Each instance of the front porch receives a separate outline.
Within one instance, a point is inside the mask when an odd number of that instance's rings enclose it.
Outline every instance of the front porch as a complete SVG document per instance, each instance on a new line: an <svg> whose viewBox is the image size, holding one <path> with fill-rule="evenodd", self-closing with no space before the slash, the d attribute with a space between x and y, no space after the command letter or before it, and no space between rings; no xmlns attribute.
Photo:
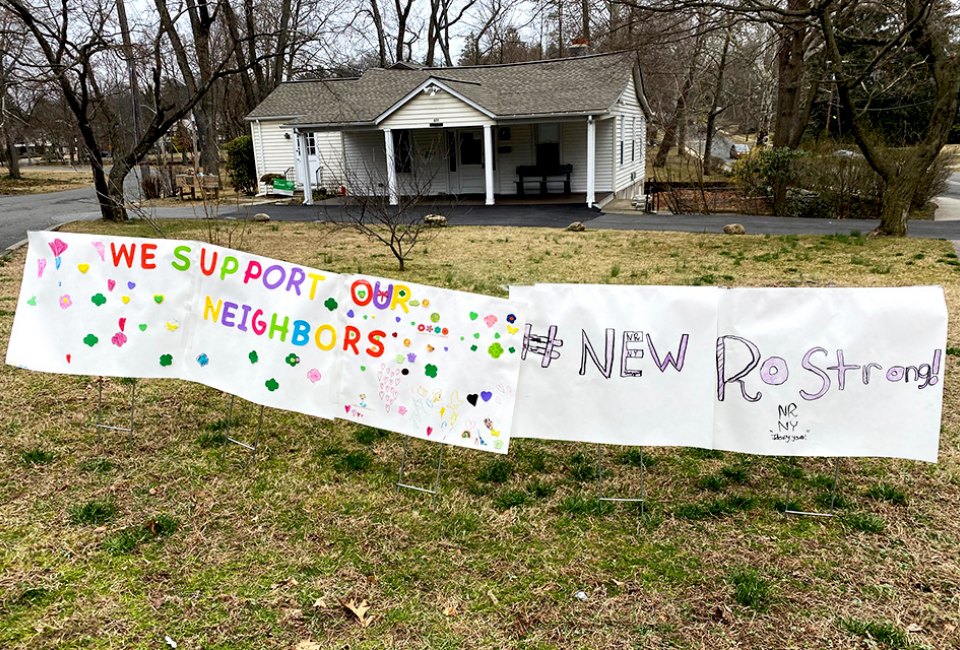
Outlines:
<svg viewBox="0 0 960 650"><path fill-rule="evenodd" d="M449 198L450 202L465 205L579 204L588 207L597 205L614 193L613 120L597 120L590 116L552 122L503 123L419 128L373 128L342 131L343 149L338 171L330 174L331 165L325 165L324 178L337 177L334 188L342 185L348 195L385 196L396 206L401 196ZM310 181L315 177L308 166L297 176L305 179L305 204L313 202ZM308 131L301 130L297 135L303 148Z"/></svg>

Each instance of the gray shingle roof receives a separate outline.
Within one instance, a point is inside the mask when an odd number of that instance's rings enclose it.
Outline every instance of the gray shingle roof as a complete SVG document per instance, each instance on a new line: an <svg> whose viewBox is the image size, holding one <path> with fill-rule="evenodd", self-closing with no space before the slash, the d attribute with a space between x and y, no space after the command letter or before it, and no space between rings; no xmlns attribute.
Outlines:
<svg viewBox="0 0 960 650"><path fill-rule="evenodd" d="M284 119L290 124L319 125L368 124L431 77L442 82L471 101L501 118L553 114L603 113L608 110L624 89L636 63L632 54L616 53L518 64L416 69L370 69L359 78L286 82L280 85L248 115L248 119Z"/></svg>

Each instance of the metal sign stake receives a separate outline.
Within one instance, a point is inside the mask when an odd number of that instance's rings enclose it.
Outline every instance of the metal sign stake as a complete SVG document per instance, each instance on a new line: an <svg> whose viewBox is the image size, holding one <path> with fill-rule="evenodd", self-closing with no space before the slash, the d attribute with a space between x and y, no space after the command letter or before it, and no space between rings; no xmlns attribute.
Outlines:
<svg viewBox="0 0 960 650"><path fill-rule="evenodd" d="M406 489L431 495L431 505L435 504L437 495L438 495L444 448L442 444L439 446L439 450L435 478L432 488L428 488L407 483L404 483L404 475L405 467L408 451L409 439L405 435L403 443L401 460L396 488L398 492L402 489Z"/></svg>
<svg viewBox="0 0 960 650"><path fill-rule="evenodd" d="M837 516L834 512L805 511L788 509L791 502L792 502L795 484L797 479L794 477L791 482L787 497L787 509L784 510L784 514L798 516L802 516L826 518L833 518ZM834 462L834 469L830 497L830 510L834 510L836 502L838 490L840 459L835 457Z"/></svg>
<svg viewBox="0 0 960 650"><path fill-rule="evenodd" d="M640 482L639 497L612 497L603 495L602 486L603 475L602 452L602 445L598 444L597 447L596 470L596 488L597 500L601 502L639 503L641 514L643 514L646 500L645 493L645 465L643 461L642 448L638 448L640 452Z"/></svg>
<svg viewBox="0 0 960 650"><path fill-rule="evenodd" d="M117 426L104 424L103 409L103 390L104 378L100 376L97 380L98 395L97 420L95 427L99 443L101 438L100 433L103 431L113 431L129 433L131 443L133 440L133 436L135 428L135 415L136 381L135 377L131 379L129 426Z"/></svg>

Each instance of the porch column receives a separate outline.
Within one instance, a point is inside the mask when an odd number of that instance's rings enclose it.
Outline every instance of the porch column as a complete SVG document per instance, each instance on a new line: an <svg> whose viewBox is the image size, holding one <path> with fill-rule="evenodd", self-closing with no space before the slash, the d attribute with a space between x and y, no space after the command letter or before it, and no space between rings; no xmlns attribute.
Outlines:
<svg viewBox="0 0 960 650"><path fill-rule="evenodd" d="M587 179L586 204L591 208L596 201L595 192L596 150L596 123L593 116L588 116L586 125L587 129L587 167L586 171Z"/></svg>
<svg viewBox="0 0 960 650"><path fill-rule="evenodd" d="M484 125L483 129L484 141L484 154L485 188L486 193L485 200L485 205L494 205L494 172L493 165L494 155L493 150L492 125Z"/></svg>
<svg viewBox="0 0 960 650"><path fill-rule="evenodd" d="M391 129L384 129L385 144L387 173L387 189L390 205L399 205L399 197L397 185L394 145Z"/></svg>
<svg viewBox="0 0 960 650"><path fill-rule="evenodd" d="M304 194L303 205L313 205L312 186L310 176L310 167L308 146L306 133L299 131L295 131L296 136L299 144L300 162L297 172L301 179Z"/></svg>

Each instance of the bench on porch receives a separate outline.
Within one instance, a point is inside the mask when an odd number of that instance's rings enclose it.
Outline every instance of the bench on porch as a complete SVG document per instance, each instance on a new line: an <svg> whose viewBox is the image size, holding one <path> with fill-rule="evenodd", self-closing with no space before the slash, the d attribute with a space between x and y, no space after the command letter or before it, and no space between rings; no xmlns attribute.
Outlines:
<svg viewBox="0 0 960 650"><path fill-rule="evenodd" d="M520 166L516 167L517 181L517 195L525 195L524 183L529 179L537 182L539 186L539 192L542 196L548 193L548 183L563 183L563 194L568 196L571 192L570 178L572 171L572 164L551 167L529 166Z"/></svg>

